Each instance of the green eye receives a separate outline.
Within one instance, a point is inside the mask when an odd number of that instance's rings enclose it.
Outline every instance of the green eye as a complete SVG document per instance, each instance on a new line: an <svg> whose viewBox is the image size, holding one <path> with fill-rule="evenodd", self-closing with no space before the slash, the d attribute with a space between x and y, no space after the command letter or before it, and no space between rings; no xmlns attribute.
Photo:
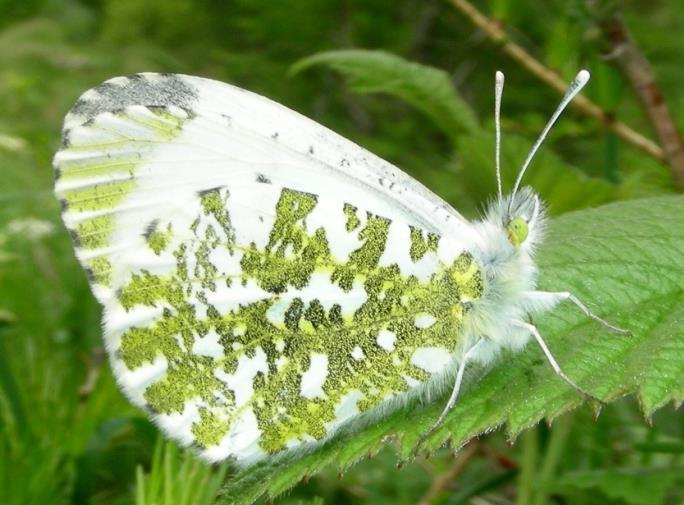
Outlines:
<svg viewBox="0 0 684 505"><path fill-rule="evenodd" d="M521 217L517 217L510 221L507 227L507 231L509 240L513 245L517 246L524 242L528 235L528 225L526 221Z"/></svg>

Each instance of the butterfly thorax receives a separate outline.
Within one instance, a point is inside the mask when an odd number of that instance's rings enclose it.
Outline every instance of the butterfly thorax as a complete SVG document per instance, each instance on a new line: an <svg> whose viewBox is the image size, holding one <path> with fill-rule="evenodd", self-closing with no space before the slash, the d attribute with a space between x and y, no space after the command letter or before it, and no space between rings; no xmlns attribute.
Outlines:
<svg viewBox="0 0 684 505"><path fill-rule="evenodd" d="M491 203L485 217L475 225L476 237L473 253L482 271L483 289L480 298L474 301L465 323L471 335L487 339L500 346L509 347L517 347L524 343L519 336L520 332L511 327L510 321L525 319L527 311L524 301L526 292L536 290L537 270L534 260L534 251L541 240L546 219L545 212L538 196L528 188L523 188L516 195L498 199Z"/></svg>

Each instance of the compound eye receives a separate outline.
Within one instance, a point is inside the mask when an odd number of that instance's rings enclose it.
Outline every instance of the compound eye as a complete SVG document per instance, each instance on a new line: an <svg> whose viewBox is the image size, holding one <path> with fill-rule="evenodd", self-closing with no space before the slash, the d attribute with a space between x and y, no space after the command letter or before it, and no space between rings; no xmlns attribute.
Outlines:
<svg viewBox="0 0 684 505"><path fill-rule="evenodd" d="M506 229L509 241L515 246L518 246L523 243L526 239L528 235L528 224L526 220L521 217L517 217L510 221Z"/></svg>

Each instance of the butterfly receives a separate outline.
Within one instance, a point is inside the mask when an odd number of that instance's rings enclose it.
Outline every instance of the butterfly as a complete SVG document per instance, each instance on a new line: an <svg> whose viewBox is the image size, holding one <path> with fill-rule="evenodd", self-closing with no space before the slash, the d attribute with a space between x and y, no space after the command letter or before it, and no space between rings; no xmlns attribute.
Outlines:
<svg viewBox="0 0 684 505"><path fill-rule="evenodd" d="M499 194L480 221L469 222L447 203L399 169L318 124L263 97L217 81L184 75L147 73L111 79L83 94L65 118L62 145L54 157L55 191L78 258L103 309L104 340L116 381L131 402L146 411L164 433L211 461L230 459L241 465L317 446L354 421L384 414L409 398L451 389L451 396L433 429L441 423L457 398L467 363L489 363L501 348L519 349L534 338L557 373L576 390L591 396L564 374L529 317L569 300L588 316L617 331L624 332L599 318L569 292L537 292L534 254L548 217L537 193L520 185L524 172L557 117L588 80L588 71L580 72L525 161L510 195L503 196L499 164L502 73L496 77L496 168Z"/></svg>

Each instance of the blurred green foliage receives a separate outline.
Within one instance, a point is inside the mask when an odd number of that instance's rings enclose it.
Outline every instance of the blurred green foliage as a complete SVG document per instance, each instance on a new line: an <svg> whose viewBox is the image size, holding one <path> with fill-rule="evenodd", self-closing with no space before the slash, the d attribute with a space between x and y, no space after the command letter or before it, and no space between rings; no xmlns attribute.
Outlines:
<svg viewBox="0 0 684 505"><path fill-rule="evenodd" d="M156 429L123 399L101 354L100 315L59 220L59 208L52 195L51 157L58 145L61 120L79 93L111 76L142 71L167 71L205 75L259 92L321 122L407 170L469 216L475 216L494 191L492 113L494 69L505 71L503 169L508 184L558 97L501 53L446 2L439 0L358 0L275 2L252 0L0 0L0 266L0 504L213 504L227 468L206 466L158 437ZM595 422L588 407L565 415L550 429L542 425L526 432L512 448L501 432L482 437L468 464L435 495L429 490L457 465L446 449L397 469L395 452L391 446L340 475L331 465L277 502L286 504L359 503L533 503L621 504L680 503L684 499L683 456L684 419L675 409L663 408L647 427L634 399L613 402ZM542 193L554 215L606 202L673 193L674 185L668 170L591 120L569 113L554 131L532 167L527 181ZM595 75L586 92L600 107L649 136L649 123L620 73L601 58L599 36L584 1L495 0L478 6L504 23L515 40L568 79L583 65ZM684 30L684 3L633 0L619 3L636 38L653 65L664 94L679 124L684 124L684 76L681 71L682 47L677 34ZM354 48L377 49L433 68L441 93L415 93L422 83L396 83L404 71L331 50ZM475 114L442 107L448 83ZM291 75L291 66L300 60L300 72Z"/></svg>

